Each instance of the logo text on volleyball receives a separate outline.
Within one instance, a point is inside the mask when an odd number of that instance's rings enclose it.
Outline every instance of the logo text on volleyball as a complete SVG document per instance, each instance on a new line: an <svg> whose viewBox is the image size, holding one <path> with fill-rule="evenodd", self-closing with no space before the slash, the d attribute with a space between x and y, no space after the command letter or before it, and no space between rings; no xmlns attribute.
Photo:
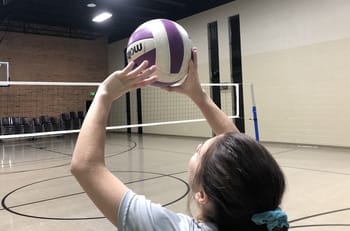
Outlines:
<svg viewBox="0 0 350 231"><path fill-rule="evenodd" d="M129 47L129 48L127 52L127 58L129 59L135 54L141 51L142 51L143 47L142 43L138 43L138 44L133 45L135 46Z"/></svg>

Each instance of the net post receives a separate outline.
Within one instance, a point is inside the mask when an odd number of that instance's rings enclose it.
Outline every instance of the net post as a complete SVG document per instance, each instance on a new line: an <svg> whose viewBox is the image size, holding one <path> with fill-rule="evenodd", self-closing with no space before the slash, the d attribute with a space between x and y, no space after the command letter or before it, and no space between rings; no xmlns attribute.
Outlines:
<svg viewBox="0 0 350 231"><path fill-rule="evenodd" d="M255 98L254 89L254 85L252 84L250 85L251 89L252 105L252 109L254 125L255 137L257 139L255 140L259 142L260 141L259 130L258 123L257 112Z"/></svg>
<svg viewBox="0 0 350 231"><path fill-rule="evenodd" d="M5 70L5 71L0 70L0 86L9 86L9 62L0 62L0 68L6 69ZM5 76L4 80L2 76L3 75Z"/></svg>

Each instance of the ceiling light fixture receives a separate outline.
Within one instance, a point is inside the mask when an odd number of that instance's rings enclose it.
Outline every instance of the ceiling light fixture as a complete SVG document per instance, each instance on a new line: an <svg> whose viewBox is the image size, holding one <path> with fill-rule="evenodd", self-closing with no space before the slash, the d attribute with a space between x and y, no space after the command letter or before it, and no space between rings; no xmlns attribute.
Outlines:
<svg viewBox="0 0 350 231"><path fill-rule="evenodd" d="M97 6L96 3L96 1L94 0L87 0L86 2L86 6L90 8L93 8Z"/></svg>
<svg viewBox="0 0 350 231"><path fill-rule="evenodd" d="M111 16L112 18L112 14L108 12L104 12L96 16L92 19L92 21L100 23L98 22L102 22L110 18Z"/></svg>
<svg viewBox="0 0 350 231"><path fill-rule="evenodd" d="M91 8L96 7L96 4L94 3L89 3L88 2L87 7Z"/></svg>

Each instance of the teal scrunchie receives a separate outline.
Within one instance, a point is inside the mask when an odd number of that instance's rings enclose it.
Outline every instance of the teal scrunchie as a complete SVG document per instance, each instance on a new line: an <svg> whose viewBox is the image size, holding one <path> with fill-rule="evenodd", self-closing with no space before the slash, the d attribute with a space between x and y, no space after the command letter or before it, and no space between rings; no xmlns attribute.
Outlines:
<svg viewBox="0 0 350 231"><path fill-rule="evenodd" d="M272 231L273 229L277 227L279 228L286 227L288 228L289 226L288 221L287 214L279 208L276 209L271 211L267 211L262 213L260 213L253 215L251 219L255 224L260 225L266 224L268 231Z"/></svg>

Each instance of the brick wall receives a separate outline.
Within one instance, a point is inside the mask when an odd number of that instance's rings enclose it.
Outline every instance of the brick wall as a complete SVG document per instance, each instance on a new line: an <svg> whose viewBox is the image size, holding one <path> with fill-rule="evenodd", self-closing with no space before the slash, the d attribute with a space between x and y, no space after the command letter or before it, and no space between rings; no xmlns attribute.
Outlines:
<svg viewBox="0 0 350 231"><path fill-rule="evenodd" d="M105 77L107 73L107 43L106 39L91 40L86 40L47 36L6 32L5 36L0 45L0 61L10 62L10 81L47 81L70 82L101 82ZM0 117L38 117L42 115L57 116L64 112L77 111L85 111L86 100L90 100L89 91L95 91L97 87L29 86L10 86L8 87L0 87ZM0 36L5 33L0 31Z"/></svg>

